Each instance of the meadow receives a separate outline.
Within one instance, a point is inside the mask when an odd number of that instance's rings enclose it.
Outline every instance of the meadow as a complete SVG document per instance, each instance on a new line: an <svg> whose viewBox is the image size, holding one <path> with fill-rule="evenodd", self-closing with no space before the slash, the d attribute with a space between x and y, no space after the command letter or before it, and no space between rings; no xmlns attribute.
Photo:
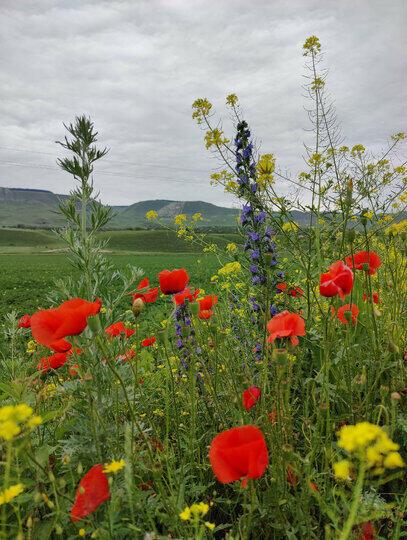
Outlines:
<svg viewBox="0 0 407 540"><path fill-rule="evenodd" d="M276 180L293 181L276 170L276 156L255 149L254 138L234 93L225 98L231 119L230 136L207 98L194 101L192 118L204 129L204 144L226 167L211 174L212 184L234 194L241 206L238 236L204 235L199 229L201 214L175 216L172 231L162 240L159 231L116 232L110 246L121 245L121 253L106 248L109 209L92 203L94 170L107 151L99 146L92 121L82 115L65 127L69 133L62 144L68 154L58 165L75 179L77 188L59 208L67 226L57 234L55 253L44 232L29 232L31 254L19 231L14 233L14 247L6 244L2 255L5 311L16 308L3 316L0 381L0 443L1 447L0 538L34 539L63 538L127 539L326 540L398 540L406 536L407 387L406 350L407 281L406 220L402 219L407 199L407 166L398 161L407 137L403 132L391 136L383 155L373 156L360 142L348 147L338 141L331 108L324 93L325 77L319 76L321 44L316 36L310 36L302 48L307 61L315 145L306 148L304 171L297 176L294 195L280 194ZM309 209L310 221L303 226L293 221L291 209ZM145 218L160 226L159 214L151 209ZM169 237L174 244L192 252L170 252Z"/></svg>

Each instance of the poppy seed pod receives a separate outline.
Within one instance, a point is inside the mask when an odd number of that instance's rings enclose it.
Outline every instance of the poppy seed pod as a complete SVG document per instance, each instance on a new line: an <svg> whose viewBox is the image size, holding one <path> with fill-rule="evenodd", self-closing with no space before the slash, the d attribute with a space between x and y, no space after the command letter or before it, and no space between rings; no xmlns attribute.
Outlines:
<svg viewBox="0 0 407 540"><path fill-rule="evenodd" d="M144 302L142 298L137 298L133 301L132 306L132 311L135 317L137 318L143 310L145 306Z"/></svg>

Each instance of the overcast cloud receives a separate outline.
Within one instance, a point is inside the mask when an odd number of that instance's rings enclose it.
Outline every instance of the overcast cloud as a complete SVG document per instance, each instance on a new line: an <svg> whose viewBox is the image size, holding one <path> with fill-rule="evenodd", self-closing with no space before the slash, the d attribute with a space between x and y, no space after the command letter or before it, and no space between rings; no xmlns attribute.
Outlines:
<svg viewBox="0 0 407 540"><path fill-rule="evenodd" d="M308 126L301 86L304 72L301 47L307 35L319 35L330 71L328 85L335 98L337 113L348 144L361 142L377 151L391 134L407 129L407 41L406 36L407 0L289 0L123 0L119 1L87 0L0 0L0 74L1 80L0 185L10 187L32 187L66 194L74 185L70 177L56 169L55 159L60 151L53 141L64 137L62 122L70 122L78 113L90 115L100 135L100 142L111 148L109 155L96 167L95 182L105 203L128 204L144 199L163 198L183 200L203 200L226 205L234 204L232 198L209 186L209 174L218 165L204 148L202 131L191 120L191 104L196 97L209 97L220 114L225 115L224 98L230 91L238 94L245 116L264 151L275 153L280 166L296 173L301 169L302 142Z"/></svg>

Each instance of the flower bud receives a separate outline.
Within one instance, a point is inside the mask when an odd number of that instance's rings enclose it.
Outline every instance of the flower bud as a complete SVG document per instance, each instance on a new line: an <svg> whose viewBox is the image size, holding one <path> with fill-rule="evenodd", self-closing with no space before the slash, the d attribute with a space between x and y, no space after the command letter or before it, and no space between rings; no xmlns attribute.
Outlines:
<svg viewBox="0 0 407 540"><path fill-rule="evenodd" d="M390 398L391 396L391 400L396 401L400 400L401 399L401 395L397 392L392 392Z"/></svg>
<svg viewBox="0 0 407 540"><path fill-rule="evenodd" d="M142 298L137 298L133 301L132 306L132 311L135 317L138 317L143 310L145 306L143 301Z"/></svg>

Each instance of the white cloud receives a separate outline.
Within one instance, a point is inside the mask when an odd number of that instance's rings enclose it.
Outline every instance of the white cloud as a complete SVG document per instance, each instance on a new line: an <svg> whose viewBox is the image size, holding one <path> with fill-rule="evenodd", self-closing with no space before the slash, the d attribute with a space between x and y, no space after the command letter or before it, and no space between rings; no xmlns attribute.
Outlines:
<svg viewBox="0 0 407 540"><path fill-rule="evenodd" d="M343 130L350 143L359 142L378 150L386 137L406 128L406 49L405 24L407 5L403 0L351 0L333 1L295 0L289 1L196 0L102 1L2 0L0 11L2 93L0 146L44 152L44 154L0 149L0 160L21 165L0 163L0 185L43 188L65 193L73 186L70 178L54 169L55 157L60 151L53 142L64 135L62 123L71 121L76 114L90 114L99 132L101 144L111 147L109 155L98 169L118 174L94 176L104 202L123 204L148 198L201 199L221 204L232 204L232 198L209 186L208 178L212 168L217 166L203 147L202 134L191 120L191 103L197 97L207 96L223 114L224 96L232 91L239 95L245 115L257 140L262 142L264 150L275 153L281 166L290 168L295 174L301 167L302 142L307 124L301 87L303 71L302 43L308 35L315 34L320 37L330 69L329 82ZM48 168L20 166L29 163Z"/></svg>

